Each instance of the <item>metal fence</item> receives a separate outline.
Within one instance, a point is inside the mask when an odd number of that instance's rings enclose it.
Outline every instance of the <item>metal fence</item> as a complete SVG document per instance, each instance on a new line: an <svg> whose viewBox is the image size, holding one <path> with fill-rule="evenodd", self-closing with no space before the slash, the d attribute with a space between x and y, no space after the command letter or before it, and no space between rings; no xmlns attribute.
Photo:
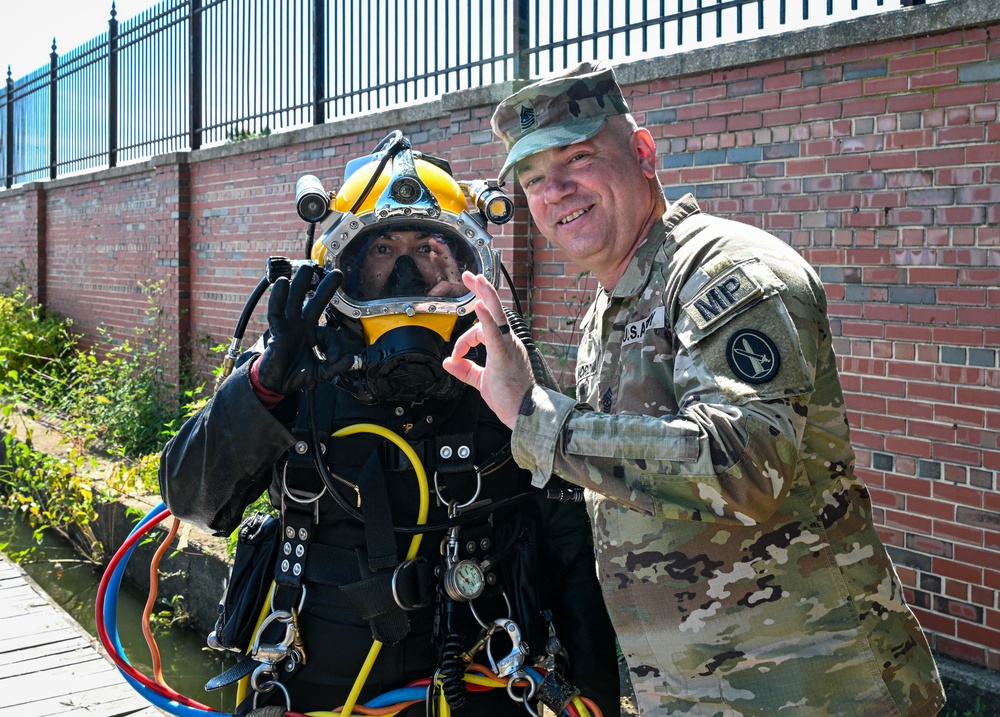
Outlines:
<svg viewBox="0 0 1000 717"><path fill-rule="evenodd" d="M921 0L585 0L180 0L167 0L127 21L118 22L112 3L108 33L60 56L54 43L49 64L14 82L8 67L6 91L0 97L0 145L5 163L5 186L113 166L160 154L347 118L437 97L451 91L545 74L591 58L614 60L667 54L720 42L778 33L789 29L926 2Z"/></svg>

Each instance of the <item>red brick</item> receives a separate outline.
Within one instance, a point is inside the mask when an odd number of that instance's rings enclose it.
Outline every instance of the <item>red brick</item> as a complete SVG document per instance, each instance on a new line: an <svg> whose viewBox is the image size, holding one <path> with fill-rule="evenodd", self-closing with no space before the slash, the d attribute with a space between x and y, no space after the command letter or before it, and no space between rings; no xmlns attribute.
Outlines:
<svg viewBox="0 0 1000 717"><path fill-rule="evenodd" d="M888 65L889 75L901 74L906 74L935 67L935 55L931 52L925 52L916 54L906 53L898 57L890 59Z"/></svg>
<svg viewBox="0 0 1000 717"><path fill-rule="evenodd" d="M887 436L885 439L885 449L888 451L918 458L929 459L931 456L931 448L929 442L922 440L913 440L905 437L895 436Z"/></svg>
<svg viewBox="0 0 1000 717"><path fill-rule="evenodd" d="M946 580L944 588L944 595L956 601L967 601L969 593L969 584L961 581L951 580ZM962 608L956 609L949 609L948 613L954 615L955 617L969 619L963 615ZM960 605L953 601L952 605ZM971 610L968 605L964 607Z"/></svg>
<svg viewBox="0 0 1000 717"><path fill-rule="evenodd" d="M930 92L909 92L905 94L892 96L888 98L887 107L887 111L891 113L899 113L921 111L934 107L934 94Z"/></svg>
<svg viewBox="0 0 1000 717"><path fill-rule="evenodd" d="M933 569L935 574L967 582L971 584L981 584L982 580L982 568L970 565L953 560L934 556L936 557L932 557Z"/></svg>
<svg viewBox="0 0 1000 717"><path fill-rule="evenodd" d="M917 152L917 158L918 166L923 167L950 166L963 165L966 161L966 150L958 148L950 148L948 149L926 149Z"/></svg>
<svg viewBox="0 0 1000 717"><path fill-rule="evenodd" d="M935 106L942 107L970 106L984 101L987 95L985 88L981 85L970 85L952 87L940 88L934 92Z"/></svg>
<svg viewBox="0 0 1000 717"><path fill-rule="evenodd" d="M915 90L952 85L956 84L957 76L957 69L945 69L924 73L918 73L910 75L910 89Z"/></svg>
<svg viewBox="0 0 1000 717"><path fill-rule="evenodd" d="M886 171L908 169L916 167L917 159L917 154L913 151L903 151L905 152L883 153L873 155L868 159L871 165L871 169L875 171Z"/></svg>
<svg viewBox="0 0 1000 717"><path fill-rule="evenodd" d="M885 510L885 526L900 528L908 532L929 533L931 529L932 521L919 515L915 515L910 512L902 512L891 510ZM898 492L900 479L897 477L893 480L889 480L892 476L887 476L887 490Z"/></svg>
<svg viewBox="0 0 1000 717"><path fill-rule="evenodd" d="M985 44L975 44L966 46L944 49L937 53L937 65L940 67L951 65L961 65L984 61L987 59Z"/></svg>
<svg viewBox="0 0 1000 717"><path fill-rule="evenodd" d="M967 621L959 620L956 624L956 637L977 645L990 646L995 647L1000 644L1000 630L990 629Z"/></svg>
<svg viewBox="0 0 1000 717"><path fill-rule="evenodd" d="M961 143L974 143L984 141L985 134L984 129L980 126L973 126L969 127L958 127L942 128L937 131L937 144L942 145Z"/></svg>
<svg viewBox="0 0 1000 717"><path fill-rule="evenodd" d="M975 546L981 546L983 543L983 531L980 529L962 525L946 520L934 520L932 534L936 537ZM950 513L954 514L953 508Z"/></svg>
<svg viewBox="0 0 1000 717"><path fill-rule="evenodd" d="M954 555L955 559L973 565L992 570L1000 570L1000 554L994 551L986 550L971 546L963 545L956 545Z"/></svg>
<svg viewBox="0 0 1000 717"><path fill-rule="evenodd" d="M969 663L976 665L985 665L985 650L983 647L956 640L943 637L939 637L936 641L936 651L947 656ZM932 627L925 627L925 629L936 629ZM935 630L937 633L941 630Z"/></svg>

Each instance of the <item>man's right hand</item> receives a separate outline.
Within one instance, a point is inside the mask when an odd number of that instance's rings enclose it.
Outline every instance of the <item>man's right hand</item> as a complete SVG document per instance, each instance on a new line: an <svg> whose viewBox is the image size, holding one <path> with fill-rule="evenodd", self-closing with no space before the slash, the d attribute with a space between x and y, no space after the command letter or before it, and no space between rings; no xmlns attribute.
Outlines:
<svg viewBox="0 0 1000 717"><path fill-rule="evenodd" d="M353 353L345 350L338 339L336 327L319 325L320 318L342 281L342 274L335 270L326 275L317 287L313 296L306 302L306 297L312 282L314 266L304 265L299 268L291 281L283 277L275 281L271 288L267 313L270 336L267 346L259 361L257 376L262 387L283 395L315 386L320 380L327 380L346 370L353 362ZM318 348L327 358L321 358L313 348Z"/></svg>
<svg viewBox="0 0 1000 717"><path fill-rule="evenodd" d="M525 394L534 386L535 380L526 348L510 329L497 291L485 276L464 272L462 279L466 288L476 294L475 310L479 323L475 324L456 340L452 355L443 360L444 369L463 382L478 389L487 404L507 427L513 429ZM481 344L486 345L486 364L483 368L464 356L474 347Z"/></svg>

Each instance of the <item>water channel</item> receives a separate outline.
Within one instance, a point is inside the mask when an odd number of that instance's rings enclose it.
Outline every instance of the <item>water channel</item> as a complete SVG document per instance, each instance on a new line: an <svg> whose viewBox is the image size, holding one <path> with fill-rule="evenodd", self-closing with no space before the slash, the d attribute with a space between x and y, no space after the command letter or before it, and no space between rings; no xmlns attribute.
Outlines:
<svg viewBox="0 0 1000 717"><path fill-rule="evenodd" d="M92 565L81 561L70 545L52 531L44 531L41 541L36 542L27 523L8 511L0 511L0 551L18 562L30 576L90 634L96 637L95 603L101 572ZM233 664L235 660L206 648L204 636L190 629L176 627L154 632L161 657L164 680L171 688L205 705L224 712L231 712L235 706L235 686L209 693L204 690L204 683ZM118 603L118 628L122 645L129 660L144 675L152 677L151 656L141 628L142 613L147 598L146 594L123 584Z"/></svg>

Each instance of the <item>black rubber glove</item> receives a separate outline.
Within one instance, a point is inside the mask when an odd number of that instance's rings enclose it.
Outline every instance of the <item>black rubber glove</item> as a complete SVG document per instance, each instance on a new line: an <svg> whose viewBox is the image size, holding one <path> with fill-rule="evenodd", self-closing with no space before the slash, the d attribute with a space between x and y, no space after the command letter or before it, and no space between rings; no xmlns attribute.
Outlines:
<svg viewBox="0 0 1000 717"><path fill-rule="evenodd" d="M270 336L265 350L259 360L258 379L264 388L285 395L301 389L311 388L321 380L328 380L349 368L353 362L353 352L345 350L334 326L319 326L319 320L343 279L342 273L335 270L326 275L316 288L314 296L305 301L314 275L314 266L302 265L290 281L284 277L277 279L271 287L267 314ZM326 358L321 358L313 348L318 348Z"/></svg>

